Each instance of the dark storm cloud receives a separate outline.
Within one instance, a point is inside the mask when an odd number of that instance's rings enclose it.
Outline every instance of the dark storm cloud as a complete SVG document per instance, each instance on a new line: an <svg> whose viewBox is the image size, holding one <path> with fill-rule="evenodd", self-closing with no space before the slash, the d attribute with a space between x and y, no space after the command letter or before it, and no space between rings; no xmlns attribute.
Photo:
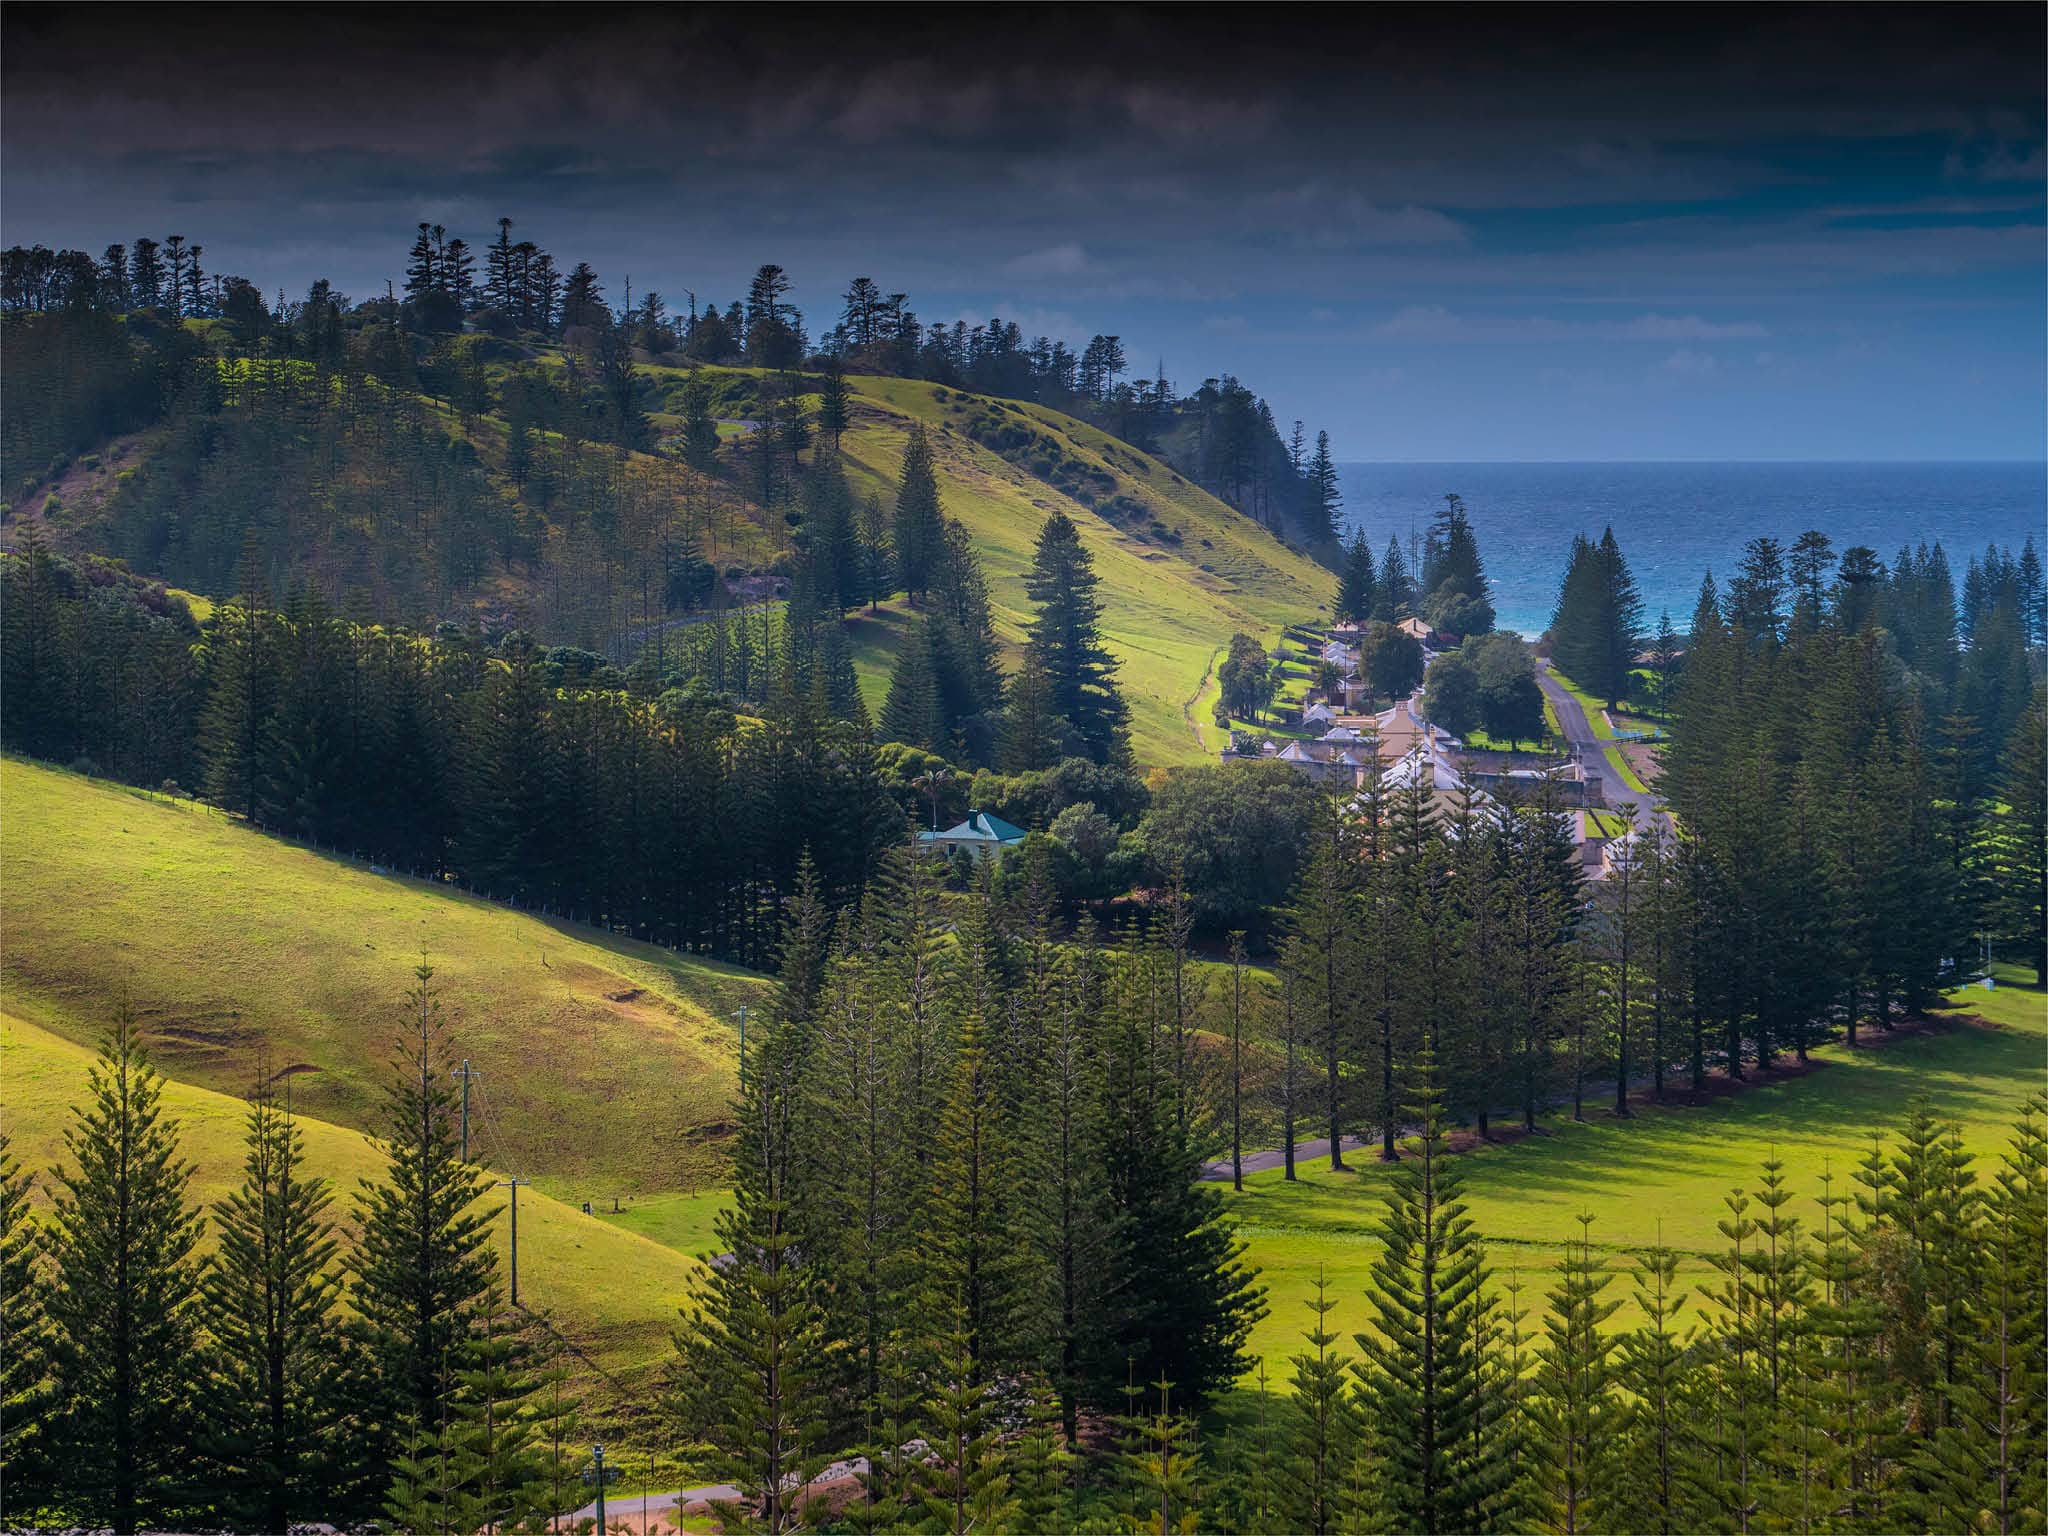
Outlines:
<svg viewBox="0 0 2048 1536"><path fill-rule="evenodd" d="M0 142L5 237L96 244L183 221L217 264L296 289L318 272L361 294L395 274L412 221L431 219L483 240L501 212L560 255L651 286L731 297L757 261L784 263L814 318L855 271L910 290L927 319L1003 308L1067 330L1107 327L1209 372L1232 367L1285 397L1329 390L1331 365L1297 339L1345 332L1390 348L1428 344L1415 314L1443 314L1468 355L1530 335L1627 350L1626 334L1573 328L1559 306L1614 301L1614 324L1693 315L1726 347L1763 328L1786 350L1791 317L1761 311L1801 292L1813 335L1864 326L1884 308L2001 296L2007 331L2026 329L2037 312L2043 165L2042 10L2034 6L1332 8L662 7L95 8L7 6ZM1417 357L1367 371L1422 379Z"/></svg>

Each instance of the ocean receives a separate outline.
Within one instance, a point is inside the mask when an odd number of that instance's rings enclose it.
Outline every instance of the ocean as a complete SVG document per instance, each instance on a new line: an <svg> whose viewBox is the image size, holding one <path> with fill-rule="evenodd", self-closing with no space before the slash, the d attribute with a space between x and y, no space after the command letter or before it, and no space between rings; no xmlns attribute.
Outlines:
<svg viewBox="0 0 2048 1536"><path fill-rule="evenodd" d="M1463 497L1490 578L1499 626L1535 636L1547 626L1575 531L1596 539L1610 523L1642 593L1650 627L1665 607L1681 632L1690 618L1703 572L1711 568L1723 591L1749 538L1768 533L1788 544L1807 528L1820 528L1841 548L1871 545L1888 564L1902 543L1942 542L1959 584L1966 562L1992 542L2017 550L2030 534L2042 547L2048 508L2048 466L2028 462L1720 463L1489 463L1341 463L1345 534L1363 524L1378 560L1391 533L1419 542L1448 491Z"/></svg>

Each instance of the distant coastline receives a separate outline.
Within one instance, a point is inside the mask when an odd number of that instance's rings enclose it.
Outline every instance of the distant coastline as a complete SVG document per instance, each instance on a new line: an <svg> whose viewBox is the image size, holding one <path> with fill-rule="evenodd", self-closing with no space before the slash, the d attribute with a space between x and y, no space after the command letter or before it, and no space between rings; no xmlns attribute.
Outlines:
<svg viewBox="0 0 2048 1536"><path fill-rule="evenodd" d="M1681 630L1687 624L1704 570L1724 584L1748 539L1766 533L1788 541L1806 528L1823 529L1840 548L1867 543L1888 563L1901 545L1940 541L1960 582L1966 563L1992 542L2017 549L2030 534L2041 544L2048 511L2048 464L2019 460L1925 461L1348 461L1338 466L1345 501L1340 516L1348 533L1362 522L1378 555L1390 535L1420 539L1447 491L1464 497L1484 553L1500 626L1534 636L1546 627L1572 535L1580 530L1594 536L1611 523L1636 576L1651 620L1666 607Z"/></svg>

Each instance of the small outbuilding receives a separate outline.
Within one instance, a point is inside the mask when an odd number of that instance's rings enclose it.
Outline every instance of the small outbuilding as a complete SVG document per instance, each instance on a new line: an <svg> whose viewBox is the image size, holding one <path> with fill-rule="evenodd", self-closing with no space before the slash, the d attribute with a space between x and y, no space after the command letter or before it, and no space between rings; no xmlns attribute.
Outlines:
<svg viewBox="0 0 2048 1536"><path fill-rule="evenodd" d="M919 834L920 847L926 852L946 854L955 849L966 849L978 858L989 856L1022 842L1026 835L1024 830L992 814L970 809L964 821L943 831L926 831Z"/></svg>

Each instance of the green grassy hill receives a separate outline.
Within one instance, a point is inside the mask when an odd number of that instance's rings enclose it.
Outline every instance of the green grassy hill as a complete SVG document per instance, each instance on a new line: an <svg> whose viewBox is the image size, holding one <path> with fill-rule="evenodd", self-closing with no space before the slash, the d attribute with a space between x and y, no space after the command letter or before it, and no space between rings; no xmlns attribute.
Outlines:
<svg viewBox="0 0 2048 1536"><path fill-rule="evenodd" d="M943 506L969 529L990 580L1000 636L1011 646L1021 641L1030 611L1023 586L1038 531L1049 512L1063 510L1079 527L1102 579L1105 634L1122 664L1120 678L1132 708L1133 746L1141 764L1168 764L1202 759L1225 744L1211 717L1214 667L1239 629L1272 641L1286 624L1313 619L1335 591L1332 574L1163 464L1071 416L1042 406L972 395L920 381L864 376L852 378L853 418L841 446L856 493L892 501L906 436L914 420L932 432ZM910 621L900 603L848 620L870 709L880 711L895 650ZM648 369L661 382L680 379L676 370Z"/></svg>
<svg viewBox="0 0 2048 1536"><path fill-rule="evenodd" d="M733 1008L760 1001L766 982L752 973L504 908L439 886L382 874L253 832L219 814L14 759L0 760L0 865L5 865L6 944L0 958L0 1007L82 1046L96 1041L118 996L132 999L165 1074L217 1092L241 1093L259 1047L295 1075L296 1098L305 1112L358 1130L371 1124L403 997L423 952L433 967L455 1047L481 1071L475 1144L485 1160L567 1200L691 1187L718 1176L735 1063Z"/></svg>
<svg viewBox="0 0 2048 1536"><path fill-rule="evenodd" d="M520 1197L520 1279L522 1304L546 1313L561 1332L601 1367L614 1374L642 1371L664 1357L677 1309L684 1300L695 1259L534 1190L525 1190ZM24 1019L0 1013L0 1077L6 1084L4 1123L16 1158L38 1174L37 1208L48 1210L49 1168L68 1159L62 1135L72 1122L71 1106L83 1102L93 1051ZM172 1079L166 1085L163 1108L180 1123L180 1153L195 1166L192 1197L211 1204L240 1183L245 1106L239 1099ZM381 1156L359 1132L305 1117L306 1148L313 1171L335 1181L337 1214L352 1237L352 1202L359 1180L379 1175ZM508 1260L509 1222L501 1213L492 1224L502 1263ZM502 1212L503 1191L493 1198Z"/></svg>

